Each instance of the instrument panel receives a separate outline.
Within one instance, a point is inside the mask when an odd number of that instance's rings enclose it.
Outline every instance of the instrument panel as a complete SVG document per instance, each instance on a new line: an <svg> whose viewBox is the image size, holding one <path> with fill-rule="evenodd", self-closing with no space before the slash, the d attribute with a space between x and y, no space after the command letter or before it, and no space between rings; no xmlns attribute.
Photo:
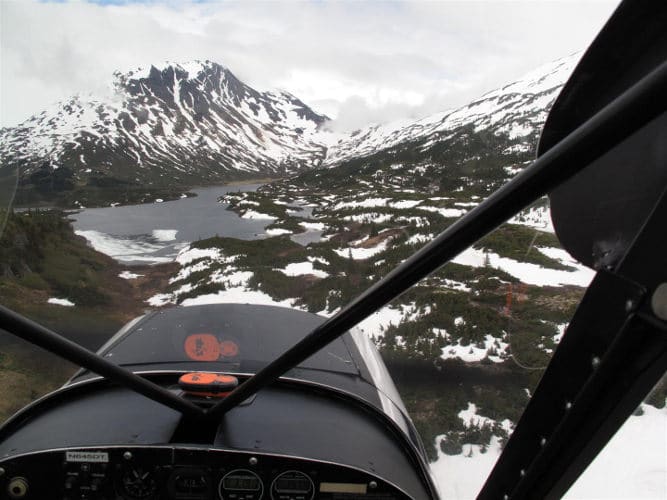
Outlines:
<svg viewBox="0 0 667 500"><path fill-rule="evenodd" d="M372 499L377 500L405 499L409 497L387 481L366 472L337 464L278 455L227 450L165 446L153 447L114 447L63 449L31 453L0 461L0 497L16 500L46 500L53 499L76 500L309 500L315 499L348 500Z"/></svg>

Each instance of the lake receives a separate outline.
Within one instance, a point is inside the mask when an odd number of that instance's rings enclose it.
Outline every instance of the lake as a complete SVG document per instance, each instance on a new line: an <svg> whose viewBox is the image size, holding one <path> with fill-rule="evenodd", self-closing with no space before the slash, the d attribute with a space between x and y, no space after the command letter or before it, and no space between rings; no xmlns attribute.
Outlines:
<svg viewBox="0 0 667 500"><path fill-rule="evenodd" d="M84 209L69 216L76 233L86 238L96 250L106 254L127 265L167 262L173 260L178 251L193 241L218 235L248 240L266 237L265 228L273 220L265 219L246 219L227 209L228 205L217 201L224 193L242 191L253 191L263 184L241 184L194 189L195 197L157 203L99 208Z"/></svg>

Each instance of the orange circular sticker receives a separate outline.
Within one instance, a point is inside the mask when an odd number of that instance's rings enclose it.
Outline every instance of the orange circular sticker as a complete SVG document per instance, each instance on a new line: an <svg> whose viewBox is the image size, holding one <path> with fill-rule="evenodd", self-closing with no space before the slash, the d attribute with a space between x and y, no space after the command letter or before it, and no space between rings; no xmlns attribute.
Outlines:
<svg viewBox="0 0 667 500"><path fill-rule="evenodd" d="M185 341L184 348L186 355L191 359L197 361L214 361L218 359L221 353L221 347L216 337L211 334L194 334L188 336Z"/></svg>
<svg viewBox="0 0 667 500"><path fill-rule="evenodd" d="M194 385L218 385L222 386L225 385L234 387L238 384L238 380L236 377L228 375L215 373L196 372L192 373L186 373L179 378L179 383Z"/></svg>
<svg viewBox="0 0 667 500"><path fill-rule="evenodd" d="M221 357L233 357L237 356L239 352L239 348L237 344L230 340L224 340L219 343L220 353Z"/></svg>

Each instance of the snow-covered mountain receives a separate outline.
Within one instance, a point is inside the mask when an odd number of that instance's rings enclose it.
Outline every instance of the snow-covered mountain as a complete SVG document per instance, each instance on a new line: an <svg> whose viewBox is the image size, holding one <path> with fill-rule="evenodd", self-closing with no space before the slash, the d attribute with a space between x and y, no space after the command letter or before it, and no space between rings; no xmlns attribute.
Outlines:
<svg viewBox="0 0 667 500"><path fill-rule="evenodd" d="M141 183L160 183L161 177L167 182L188 184L219 180L228 172L245 172L254 176L284 175L317 165L325 154L325 147L314 139L317 129L327 118L314 112L300 100L285 92L258 92L237 79L230 71L217 63L197 61L185 64L167 64L115 75L115 100L106 100L76 96L59 103L13 128L4 129L0 134L0 149L5 167L20 166L26 175L47 164L53 169L65 166L73 171L75 185L85 183L92 177L103 176Z"/></svg>
<svg viewBox="0 0 667 500"><path fill-rule="evenodd" d="M57 104L17 126L0 130L0 152L3 158L0 176L17 168L21 170L21 185L26 194L21 202L49 201L66 205L79 204L82 199L86 205L145 201L150 189L160 197L179 196L176 191L163 195L159 188L182 189L197 185L241 179L287 176L322 166L330 167L384 152L408 151L431 158L433 149L451 149L452 144L464 145L469 134L483 131L501 139L506 155L532 153L549 107L579 58L578 53L537 69L515 82L486 94L466 106L438 113L417 121L405 121L373 126L347 134L336 134L326 130L327 117L316 113L300 100L286 92L259 92L240 81L226 68L210 61L163 65L115 74L115 99L76 96ZM140 195L127 195L131 190L141 191Z"/></svg>
<svg viewBox="0 0 667 500"><path fill-rule="evenodd" d="M325 164L330 166L338 164L350 159L368 156L382 150L393 148L405 143L420 142L420 149L424 150L439 142L446 141L452 132L465 126L472 126L475 132L487 130L495 134L505 134L516 143L511 147L516 151L532 151L536 145L536 140L550 107L582 54L576 53L540 67L514 82L487 93L478 99L460 108L441 112L416 121L403 120L387 124L375 125L354 132L328 148Z"/></svg>

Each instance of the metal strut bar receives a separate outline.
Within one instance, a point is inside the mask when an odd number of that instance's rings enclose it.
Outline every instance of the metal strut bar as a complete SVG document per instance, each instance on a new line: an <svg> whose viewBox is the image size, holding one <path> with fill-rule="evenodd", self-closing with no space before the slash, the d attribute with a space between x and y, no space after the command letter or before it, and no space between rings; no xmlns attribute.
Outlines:
<svg viewBox="0 0 667 500"><path fill-rule="evenodd" d="M660 290L667 285L667 241L664 237L664 228L667 221L667 190L666 188L641 231L615 270L599 272L587 291L549 365L505 448L478 497L482 500L490 499L561 498L660 379L667 369L667 315L661 312L667 299Z"/></svg>
<svg viewBox="0 0 667 500"><path fill-rule="evenodd" d="M463 217L450 226L435 239L329 319L316 328L299 342L233 391L223 400L207 411L209 418L219 417L319 350L467 248L521 210L569 178L664 111L667 107L667 63L663 63L610 103Z"/></svg>
<svg viewBox="0 0 667 500"><path fill-rule="evenodd" d="M103 376L151 399L190 417L200 418L204 414L203 410L191 402L177 396L160 386L110 362L98 355L63 337L41 325L5 307L0 304L0 328L12 334L93 372Z"/></svg>

